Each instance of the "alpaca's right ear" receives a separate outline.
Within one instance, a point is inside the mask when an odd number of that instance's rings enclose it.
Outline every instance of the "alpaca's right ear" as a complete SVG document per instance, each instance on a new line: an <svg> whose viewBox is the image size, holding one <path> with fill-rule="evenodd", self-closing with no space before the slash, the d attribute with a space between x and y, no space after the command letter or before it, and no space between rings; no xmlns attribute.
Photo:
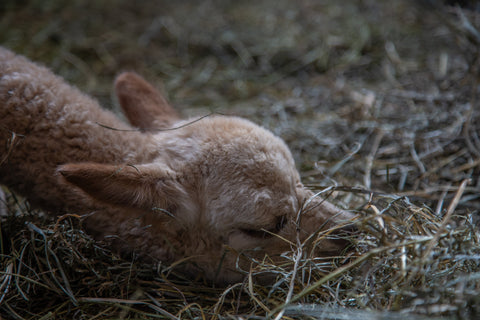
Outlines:
<svg viewBox="0 0 480 320"><path fill-rule="evenodd" d="M58 171L66 181L80 189L91 197L101 202L116 206L145 209L149 210L155 207L166 209L176 207L177 203L183 194L183 188L178 182L174 173L156 165L122 166L93 163L78 163L59 166Z"/></svg>
<svg viewBox="0 0 480 320"><path fill-rule="evenodd" d="M140 76L132 72L126 72L119 75L115 81L115 90L120 104L126 116L131 124L143 130L151 130L168 128L174 122L179 119L177 112L171 107L163 96L150 84Z"/></svg>

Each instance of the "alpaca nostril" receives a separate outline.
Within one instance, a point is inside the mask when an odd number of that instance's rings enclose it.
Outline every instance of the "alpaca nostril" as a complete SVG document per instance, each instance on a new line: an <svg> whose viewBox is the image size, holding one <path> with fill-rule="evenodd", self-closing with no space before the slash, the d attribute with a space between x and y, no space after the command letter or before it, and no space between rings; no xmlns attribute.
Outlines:
<svg viewBox="0 0 480 320"><path fill-rule="evenodd" d="M353 235L359 230L352 222L351 224L346 225L336 229L331 232L328 237L329 243L325 243L323 247L318 249L326 253L333 254L337 254L346 249L350 247L354 243L353 239Z"/></svg>
<svg viewBox="0 0 480 320"><path fill-rule="evenodd" d="M351 236L357 232L359 230L355 224L351 223L340 228L336 229L334 233L339 235L346 236Z"/></svg>
<svg viewBox="0 0 480 320"><path fill-rule="evenodd" d="M351 244L352 242L352 237L358 230L358 229L355 224L351 223L335 230L332 232L332 236L334 237L336 242L340 245L343 243L345 247Z"/></svg>

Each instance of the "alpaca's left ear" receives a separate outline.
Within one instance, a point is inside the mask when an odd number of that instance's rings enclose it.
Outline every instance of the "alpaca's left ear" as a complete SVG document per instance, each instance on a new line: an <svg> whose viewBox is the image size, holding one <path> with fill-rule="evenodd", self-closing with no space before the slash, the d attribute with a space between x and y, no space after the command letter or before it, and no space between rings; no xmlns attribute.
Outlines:
<svg viewBox="0 0 480 320"><path fill-rule="evenodd" d="M122 166L93 163L80 163L78 164L67 164L59 167L58 171L67 182L74 185L96 200L116 206L146 209L148 210L154 207L166 208L175 207L178 200L183 192L183 188L178 182L175 175L171 170L167 170L151 164L135 166L124 165Z"/></svg>
<svg viewBox="0 0 480 320"><path fill-rule="evenodd" d="M131 124L143 130L151 130L168 128L172 124L179 119L178 113L170 106L162 94L140 76L132 72L126 72L119 75L115 81L115 91L121 106L126 116Z"/></svg>

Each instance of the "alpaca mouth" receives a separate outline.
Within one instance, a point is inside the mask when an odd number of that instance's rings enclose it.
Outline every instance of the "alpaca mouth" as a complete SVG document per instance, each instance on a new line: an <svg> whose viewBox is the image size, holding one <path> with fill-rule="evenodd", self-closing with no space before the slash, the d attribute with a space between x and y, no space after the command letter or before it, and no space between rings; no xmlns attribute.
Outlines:
<svg viewBox="0 0 480 320"><path fill-rule="evenodd" d="M336 257L344 253L348 252L354 243L354 236L358 230L354 223L349 224L339 228L336 228L330 232L326 232L318 235L317 239L315 239L311 245L314 247L314 255L318 257Z"/></svg>

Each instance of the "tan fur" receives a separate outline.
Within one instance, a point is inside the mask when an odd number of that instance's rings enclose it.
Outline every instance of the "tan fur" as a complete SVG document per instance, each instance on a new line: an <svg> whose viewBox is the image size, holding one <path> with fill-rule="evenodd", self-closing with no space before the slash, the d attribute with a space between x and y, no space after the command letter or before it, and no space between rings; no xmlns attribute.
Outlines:
<svg viewBox="0 0 480 320"><path fill-rule="evenodd" d="M133 125L143 130L148 130L164 128L168 127L180 119L176 112L160 94L146 81L134 73L124 73L116 78L115 88L120 104L129 120ZM142 108L137 107L142 105Z"/></svg>
<svg viewBox="0 0 480 320"><path fill-rule="evenodd" d="M266 253L275 258L291 248L291 243L307 239L311 234L348 221L353 216L318 198L309 199L314 195L302 185L291 154L284 142L268 131L246 120L234 117L215 116L192 122L180 120L177 114L151 85L134 73L124 73L117 78L115 88L120 103L128 119L138 130L122 122L110 112L101 109L97 102L70 86L48 70L0 47L0 182L28 198L31 203L55 214L70 212L85 215L86 228L98 238L107 238L122 251L135 250L142 255L169 263L188 257L187 272L202 272L207 278L220 282L230 282L242 279L238 267L248 270L249 263L238 254L261 258ZM318 255L338 254L346 242L325 238L316 248ZM308 207L303 206L309 198Z"/></svg>

